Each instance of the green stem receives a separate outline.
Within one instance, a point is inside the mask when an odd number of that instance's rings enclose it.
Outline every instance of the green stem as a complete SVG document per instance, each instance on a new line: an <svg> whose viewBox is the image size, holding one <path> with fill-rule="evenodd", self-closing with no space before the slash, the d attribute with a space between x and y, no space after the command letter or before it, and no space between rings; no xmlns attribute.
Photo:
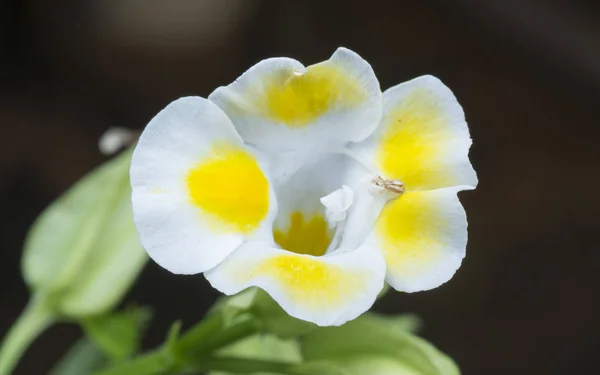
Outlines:
<svg viewBox="0 0 600 375"><path fill-rule="evenodd" d="M222 329L223 320L219 315L215 314L208 317L193 327L178 340L173 349L168 345L133 359L125 363L116 365L95 375L148 375L161 374L182 366L190 366L195 370L198 363L195 359L209 354L218 349L248 336L258 331L259 325L253 320L243 321L230 327Z"/></svg>
<svg viewBox="0 0 600 375"><path fill-rule="evenodd" d="M4 338L0 350L0 375L8 375L13 371L19 360L26 350L36 337L44 331L52 322L54 317L41 298L34 298L25 309Z"/></svg>
<svg viewBox="0 0 600 375"><path fill-rule="evenodd" d="M218 334L223 328L224 322L221 314L212 314L207 316L183 334L181 336L178 340L177 347L181 350L185 352L191 351L201 343L211 339L213 336Z"/></svg>
<svg viewBox="0 0 600 375"><path fill-rule="evenodd" d="M111 367L108 369L95 374L97 375L148 375L163 374L167 372L173 365L164 351L158 350L141 355L130 361Z"/></svg>
<svg viewBox="0 0 600 375"><path fill-rule="evenodd" d="M211 336L207 339L206 338L197 341L187 340L189 336L185 335L182 338L180 346L181 350L189 356L195 356L206 355L229 344L251 335L257 332L259 327L257 322L254 319L250 320L244 321L225 329Z"/></svg>

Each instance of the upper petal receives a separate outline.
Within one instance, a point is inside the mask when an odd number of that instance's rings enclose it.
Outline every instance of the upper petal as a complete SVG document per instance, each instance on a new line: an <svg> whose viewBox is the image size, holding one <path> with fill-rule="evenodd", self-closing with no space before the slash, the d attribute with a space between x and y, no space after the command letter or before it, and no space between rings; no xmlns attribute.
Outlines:
<svg viewBox="0 0 600 375"><path fill-rule="evenodd" d="M251 286L256 286L265 290L291 316L323 326L340 325L359 316L371 307L383 286L385 271L385 262L376 250L366 247L347 253L334 253L321 257L293 253L254 242L248 242L241 246L215 268L204 274L213 287L228 295L235 294Z"/></svg>
<svg viewBox="0 0 600 375"><path fill-rule="evenodd" d="M131 177L134 218L142 243L152 259L173 273L197 273L212 268L245 240L252 238L272 238L271 227L277 207L273 191L257 154L245 146L226 115L216 106L208 100L196 97L189 97L174 101L156 116L145 129L134 152L131 167Z"/></svg>
<svg viewBox="0 0 600 375"><path fill-rule="evenodd" d="M387 266L386 281L398 291L413 292L432 289L448 281L459 267L465 255L467 239L467 222L465 212L457 196L458 187L425 191L408 191L398 198L388 202L381 212L374 229L366 239L365 244L378 248L385 258Z"/></svg>
<svg viewBox="0 0 600 375"><path fill-rule="evenodd" d="M380 125L368 139L352 147L359 158L380 171L387 179L396 179L402 181L408 190L424 190L455 186L461 186L465 189L473 189L477 183L477 177L467 157L471 141L463 110L450 90L438 79L432 76L423 76L389 89L383 94L383 117Z"/></svg>
<svg viewBox="0 0 600 375"><path fill-rule="evenodd" d="M326 146L341 145L348 141L359 141L367 137L377 125L381 115L381 93L378 82L370 65L354 52L340 47L327 61L307 67L295 60L287 58L274 58L263 60L251 68L229 86L217 88L208 98L219 106L230 118L244 140L261 148L272 150L293 150Z"/></svg>

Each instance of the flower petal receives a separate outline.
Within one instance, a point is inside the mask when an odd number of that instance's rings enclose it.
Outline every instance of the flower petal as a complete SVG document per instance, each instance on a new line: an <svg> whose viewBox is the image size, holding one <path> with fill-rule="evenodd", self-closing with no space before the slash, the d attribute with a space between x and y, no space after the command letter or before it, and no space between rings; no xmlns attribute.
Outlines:
<svg viewBox="0 0 600 375"><path fill-rule="evenodd" d="M467 239L467 222L465 212L457 196L458 187L425 191L406 192L398 198L387 203L380 215L373 230L364 243L378 248L385 258L387 265L386 281L398 291L413 292L432 289L448 281L459 267L465 255Z"/></svg>
<svg viewBox="0 0 600 375"><path fill-rule="evenodd" d="M367 140L353 147L360 159L380 170L385 177L402 181L408 190L424 190L463 185L463 189L473 189L477 183L477 177L467 157L471 141L463 110L450 90L438 79L432 76L423 76L389 89L383 94L383 116L380 126Z"/></svg>
<svg viewBox="0 0 600 375"><path fill-rule="evenodd" d="M344 48L339 48L328 61L306 67L296 60L285 58L274 58L263 60L251 68L229 86L217 88L208 98L218 105L229 117L245 141L262 149L277 150L295 150L300 148L339 145L349 141L359 141L365 139L376 127L381 116L381 93L378 82L370 65L354 52Z"/></svg>
<svg viewBox="0 0 600 375"><path fill-rule="evenodd" d="M385 271L385 261L375 249L364 247L351 252L342 253L338 252L322 257L293 253L255 242L248 242L241 246L216 267L204 274L213 287L228 295L235 294L251 286L260 287L270 294L291 316L323 326L338 325L355 318L369 309L372 305L383 286Z"/></svg>
<svg viewBox="0 0 600 375"><path fill-rule="evenodd" d="M271 228L276 210L276 201L269 181L263 172L262 163L254 152L243 145L242 141L227 117L217 106L205 99L194 97L178 99L169 105L150 122L142 134L133 155L131 170L134 219L143 245L152 259L171 272L188 274L202 272L215 266L245 240L257 237L272 239Z"/></svg>

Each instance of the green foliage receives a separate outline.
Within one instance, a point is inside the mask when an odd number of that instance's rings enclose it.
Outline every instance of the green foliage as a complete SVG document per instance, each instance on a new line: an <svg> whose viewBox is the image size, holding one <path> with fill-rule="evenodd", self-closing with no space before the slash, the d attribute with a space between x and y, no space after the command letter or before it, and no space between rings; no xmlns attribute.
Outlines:
<svg viewBox="0 0 600 375"><path fill-rule="evenodd" d="M44 295L51 301L56 312L64 316L75 317L98 314L110 309L118 302L136 278L148 258L141 246L132 218L129 179L130 150L94 170L78 182L44 211L32 226L26 241L22 263L23 275L32 292Z"/></svg>
<svg viewBox="0 0 600 375"><path fill-rule="evenodd" d="M459 370L451 359L424 340L403 329L410 326L406 324L406 318L386 318L372 314L366 314L340 327L324 327L313 331L303 337L301 350L304 358L307 362L322 361L341 366L345 369L361 367L368 361L392 368L398 368L397 372L388 372L392 374L439 375L459 375ZM394 363L386 363L390 359Z"/></svg>
<svg viewBox="0 0 600 375"><path fill-rule="evenodd" d="M261 333L220 350L217 355L233 356L237 358L264 360L286 361L290 364L284 373L303 375L307 374L332 375L459 375L458 369L452 360L428 343L412 334L421 327L421 320L415 315L386 316L369 313L340 327L320 327L290 317L262 290L254 288L232 297L227 297L218 302L213 312L221 314L232 323L239 317L249 313L261 322ZM231 372L212 372L211 375L229 375Z"/></svg>
<svg viewBox="0 0 600 375"><path fill-rule="evenodd" d="M422 325L422 319L416 315L412 314L405 314L392 316L382 315L374 313L367 313L363 319L368 319L374 323L372 324L379 324L386 327L391 330L400 331L400 335L404 332L408 332L413 333L418 332Z"/></svg>
<svg viewBox="0 0 600 375"><path fill-rule="evenodd" d="M262 332L269 333L284 339L303 335L318 327L315 324L294 318L289 315L265 292L258 288L254 287L246 290L235 296L224 298L215 305L214 311L224 316L227 321L231 321L241 314L250 314L260 323Z"/></svg>
<svg viewBox="0 0 600 375"><path fill-rule="evenodd" d="M131 356L137 352L140 346L143 331L146 324L150 317L150 313L148 309L142 308L130 308L122 312L109 313L97 316L84 318L82 321L82 326L87 337L113 361L121 361Z"/></svg>
<svg viewBox="0 0 600 375"><path fill-rule="evenodd" d="M256 334L217 351L216 356L227 356L239 358L279 361L283 361L291 363L301 363L301 358L299 344L297 340L293 339L281 339L273 335L267 334ZM217 371L208 373L211 375L230 375L232 373ZM256 373L256 375L267 375L267 373Z"/></svg>
<svg viewBox="0 0 600 375"><path fill-rule="evenodd" d="M289 338L303 335L317 328L315 324L294 318L289 315L265 292L259 289L254 297L253 304L250 311L257 316L262 322L264 331L275 335L282 338Z"/></svg>
<svg viewBox="0 0 600 375"><path fill-rule="evenodd" d="M342 365L333 361L313 361L294 366L289 369L289 373L295 375L353 375L348 370L344 369ZM360 375L376 375L369 371ZM390 373L384 375L398 375L396 374Z"/></svg>
<svg viewBox="0 0 600 375"><path fill-rule="evenodd" d="M315 374L324 375L416 375L421 375L422 373L407 365L390 357L375 355L361 355L361 356L342 358L334 358L322 361L308 362L291 369L291 373L299 375L311 375Z"/></svg>
<svg viewBox="0 0 600 375"><path fill-rule="evenodd" d="M137 347L133 343L140 339L140 322L145 320L143 310L129 310L125 312L86 320L84 325L91 341L101 348L104 358L111 357L116 366L103 367L97 375L197 374L206 372L210 375L254 374L261 375L275 374L306 375L460 375L453 361L424 340L417 337L412 333L421 323L415 315L404 315L391 317L368 313L340 327L313 327L309 330L297 330L293 337L283 338L272 330L273 325L263 325L262 320L271 315L257 315L249 313L260 306L259 312L272 303L258 298L257 291L249 291L237 296L222 298L205 318L185 332L181 333L181 324L177 322L173 324L163 345L155 350L130 360L122 360ZM51 375L71 375L56 372ZM133 331L135 340L129 340ZM284 330L287 335L292 330ZM126 339L121 344L118 339ZM79 375L89 375L87 371Z"/></svg>
<svg viewBox="0 0 600 375"><path fill-rule="evenodd" d="M49 375L89 375L107 365L109 361L106 355L93 342L86 338L82 338L73 345L69 350L51 371Z"/></svg>

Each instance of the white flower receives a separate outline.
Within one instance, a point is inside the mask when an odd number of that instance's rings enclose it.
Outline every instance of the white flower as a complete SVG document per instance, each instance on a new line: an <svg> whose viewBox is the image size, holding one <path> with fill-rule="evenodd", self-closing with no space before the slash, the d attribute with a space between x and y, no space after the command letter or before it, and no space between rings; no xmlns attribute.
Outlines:
<svg viewBox="0 0 600 375"><path fill-rule="evenodd" d="M261 61L229 86L216 89L207 99L196 97L179 98L164 109L146 127L135 150L131 166L134 218L143 244L152 259L171 272L182 274L202 273L215 288L230 296L254 285L266 290L290 315L322 325L339 325L358 316L370 308L385 282L400 291L411 292L435 288L450 279L464 258L467 238L467 221L456 192L475 187L477 180L467 156L471 142L463 112L450 90L434 77L424 76L394 87L382 94L371 66L351 50L340 48L325 62L307 67L289 58L275 58Z"/></svg>

